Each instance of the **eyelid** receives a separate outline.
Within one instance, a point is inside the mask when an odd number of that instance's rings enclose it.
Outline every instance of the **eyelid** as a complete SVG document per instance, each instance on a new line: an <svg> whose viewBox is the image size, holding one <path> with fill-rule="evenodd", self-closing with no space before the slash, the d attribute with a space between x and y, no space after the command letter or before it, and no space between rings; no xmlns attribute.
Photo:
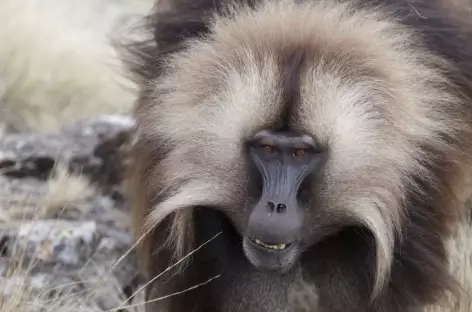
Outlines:
<svg viewBox="0 0 472 312"><path fill-rule="evenodd" d="M276 149L274 146L267 144L260 144L259 147L261 149L265 152L268 153L273 153L277 150Z"/></svg>
<svg viewBox="0 0 472 312"><path fill-rule="evenodd" d="M262 140L257 141L256 145L257 144L259 146L270 146L274 147L274 142L271 140L262 139Z"/></svg>

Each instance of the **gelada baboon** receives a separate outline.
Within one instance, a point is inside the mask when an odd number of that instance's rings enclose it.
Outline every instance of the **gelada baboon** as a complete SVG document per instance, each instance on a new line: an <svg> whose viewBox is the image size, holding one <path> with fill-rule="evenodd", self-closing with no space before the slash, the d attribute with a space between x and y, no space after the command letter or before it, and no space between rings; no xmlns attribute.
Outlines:
<svg viewBox="0 0 472 312"><path fill-rule="evenodd" d="M450 255L445 244L469 215L465 203L470 194L472 134L472 32L464 11L437 0L336 1L280 0L173 0L158 5L146 24L152 36L130 46L133 57L128 60L141 89L135 114L137 125L130 184L134 226L139 244L139 256L149 284L147 290L147 311L190 312L270 312L291 310L290 292L300 280L315 286L319 301L307 311L340 312L415 312L440 301L446 293L459 293L462 288L449 269Z"/></svg>

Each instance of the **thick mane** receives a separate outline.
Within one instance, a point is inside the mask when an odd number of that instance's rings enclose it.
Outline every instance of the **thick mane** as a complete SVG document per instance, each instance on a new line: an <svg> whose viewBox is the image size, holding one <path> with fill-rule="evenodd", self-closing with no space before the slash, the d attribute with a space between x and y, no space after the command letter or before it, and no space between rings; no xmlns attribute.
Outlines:
<svg viewBox="0 0 472 312"><path fill-rule="evenodd" d="M168 245L174 253L161 256L167 260L185 255L192 248L193 208L197 206L219 207L230 213L245 203L246 192L244 176L243 142L256 131L278 123L284 115L285 123L309 133L323 146L329 146L330 156L325 185L321 187L333 211L342 211L371 231L376 247L372 275L374 296L390 291L397 302L387 303L398 307L413 300L406 294L414 293L418 302L433 302L444 290L455 287L447 269L447 256L444 244L453 223L463 212L463 204L470 191L464 189L466 176L470 174L472 144L471 113L472 50L461 50L472 37L460 30L458 21L442 16L436 1L339 1L214 1L175 0L149 18L147 26L151 37L128 47L132 55L127 61L141 87L141 97L135 113L138 123L135 165L131 174L135 181L131 187L145 188L154 198L133 198L133 205L148 207L146 211L135 208L134 222L140 236L159 226L168 226L167 237L155 239ZM150 238L145 238L141 250L144 259L151 254ZM470 75L462 73L468 67Z"/></svg>

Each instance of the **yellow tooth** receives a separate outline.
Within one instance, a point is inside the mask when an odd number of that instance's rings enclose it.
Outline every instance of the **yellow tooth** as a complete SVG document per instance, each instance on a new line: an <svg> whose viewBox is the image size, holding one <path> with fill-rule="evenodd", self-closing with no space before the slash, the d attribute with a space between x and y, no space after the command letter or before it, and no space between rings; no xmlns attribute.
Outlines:
<svg viewBox="0 0 472 312"><path fill-rule="evenodd" d="M265 247L268 248L276 250L282 250L286 248L286 244L269 245L257 239L255 239L255 242L260 245Z"/></svg>

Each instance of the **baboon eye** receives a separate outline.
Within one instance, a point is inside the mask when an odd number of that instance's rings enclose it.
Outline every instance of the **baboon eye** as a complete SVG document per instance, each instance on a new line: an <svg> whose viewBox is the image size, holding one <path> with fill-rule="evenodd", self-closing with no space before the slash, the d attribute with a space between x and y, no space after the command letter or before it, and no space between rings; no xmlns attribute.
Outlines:
<svg viewBox="0 0 472 312"><path fill-rule="evenodd" d="M309 153L306 150L302 149L296 149L293 153L293 155L297 157L301 157L306 155Z"/></svg>
<svg viewBox="0 0 472 312"><path fill-rule="evenodd" d="M274 153L275 150L274 147L273 147L269 145L263 145L262 148L266 153Z"/></svg>

